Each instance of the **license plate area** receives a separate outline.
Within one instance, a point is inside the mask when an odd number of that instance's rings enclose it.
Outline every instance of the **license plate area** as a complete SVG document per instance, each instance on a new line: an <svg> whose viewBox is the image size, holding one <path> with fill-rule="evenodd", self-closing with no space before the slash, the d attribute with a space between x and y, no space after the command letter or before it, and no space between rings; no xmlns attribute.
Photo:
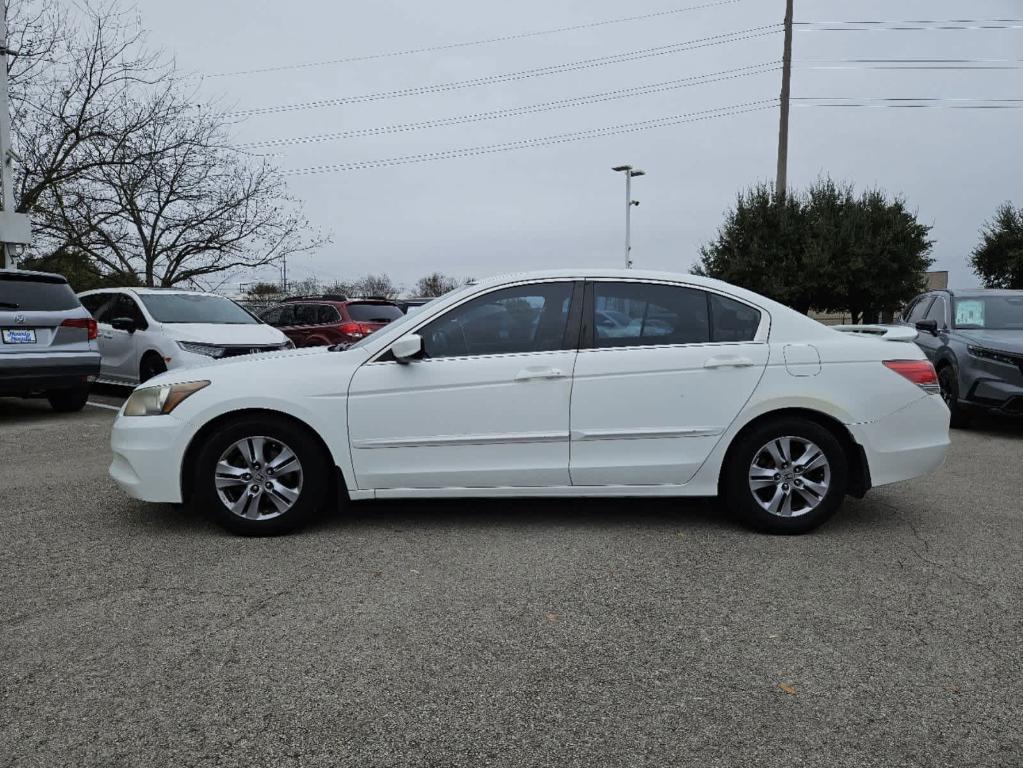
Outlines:
<svg viewBox="0 0 1023 768"><path fill-rule="evenodd" d="M35 329L3 329L0 333L0 337L4 344L35 344L37 341Z"/></svg>

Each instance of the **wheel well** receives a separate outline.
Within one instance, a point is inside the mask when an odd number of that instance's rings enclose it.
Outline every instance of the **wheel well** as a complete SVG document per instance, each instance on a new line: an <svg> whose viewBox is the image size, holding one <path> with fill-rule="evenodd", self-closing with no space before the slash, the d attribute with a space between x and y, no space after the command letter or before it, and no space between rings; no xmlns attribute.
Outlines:
<svg viewBox="0 0 1023 768"><path fill-rule="evenodd" d="M274 418L287 420L304 431L316 442L327 457L331 466L336 466L332 453L320 435L305 422L289 414L277 410L249 408L229 412L216 417L202 426L192 437L182 459L180 482L183 502L187 503L191 498L193 479L192 469L207 436L222 426L238 419L249 417L270 416ZM327 483L333 499L339 494L347 494L347 487L342 473L339 468L333 474L333 479Z"/></svg>
<svg viewBox="0 0 1023 768"><path fill-rule="evenodd" d="M155 350L151 349L143 353L139 361L140 375L142 366L147 359L150 359L155 356L156 357L163 361L163 357L162 354Z"/></svg>
<svg viewBox="0 0 1023 768"><path fill-rule="evenodd" d="M743 427L733 438L722 462L722 467L727 466L732 454L742 437L765 422L782 417L796 417L813 421L831 433L839 442L845 452L849 465L849 484L847 492L854 497L862 498L871 486L870 471L864 450L855 440L845 425L833 417L818 411L799 408L787 408L769 412L756 417ZM723 480L723 471L719 476L719 485Z"/></svg>

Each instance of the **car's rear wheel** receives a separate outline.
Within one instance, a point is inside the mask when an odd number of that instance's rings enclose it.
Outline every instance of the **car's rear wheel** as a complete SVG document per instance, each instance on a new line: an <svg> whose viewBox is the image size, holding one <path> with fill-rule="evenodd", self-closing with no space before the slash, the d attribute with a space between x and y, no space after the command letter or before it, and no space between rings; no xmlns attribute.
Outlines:
<svg viewBox="0 0 1023 768"><path fill-rule="evenodd" d="M959 403L959 392L957 375L954 367L950 363L939 368L938 374L941 396L949 410L951 415L950 426L956 428L967 427L970 421L970 415Z"/></svg>
<svg viewBox="0 0 1023 768"><path fill-rule="evenodd" d="M307 429L287 419L268 416L242 419L229 423L211 435L199 454L194 477L193 503L230 531L245 535L275 535L290 532L304 525L325 500L330 464L321 445Z"/></svg>
<svg viewBox="0 0 1023 768"><path fill-rule="evenodd" d="M156 376L167 371L166 363L160 355L154 352L149 352L142 359L140 365L140 384Z"/></svg>
<svg viewBox="0 0 1023 768"><path fill-rule="evenodd" d="M58 412L65 413L76 412L82 410L86 404L89 396L89 391L88 387L74 388L50 391L46 396L48 401L53 409Z"/></svg>
<svg viewBox="0 0 1023 768"><path fill-rule="evenodd" d="M765 422L742 436L730 452L723 475L722 494L728 507L743 523L760 531L775 534L801 534L817 528L836 512L845 495L848 481L848 458L840 442L828 429L813 421L796 417L786 417Z"/></svg>

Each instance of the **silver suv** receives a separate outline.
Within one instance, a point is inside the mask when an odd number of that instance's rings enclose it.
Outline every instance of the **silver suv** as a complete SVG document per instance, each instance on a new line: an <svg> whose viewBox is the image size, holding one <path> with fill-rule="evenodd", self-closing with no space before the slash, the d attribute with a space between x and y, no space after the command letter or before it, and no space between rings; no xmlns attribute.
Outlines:
<svg viewBox="0 0 1023 768"><path fill-rule="evenodd" d="M100 358L97 343L97 324L81 304L64 277L54 274L26 271L0 270L0 396L45 397L56 411L67 412L82 410L86 402L90 384L100 372Z"/></svg>

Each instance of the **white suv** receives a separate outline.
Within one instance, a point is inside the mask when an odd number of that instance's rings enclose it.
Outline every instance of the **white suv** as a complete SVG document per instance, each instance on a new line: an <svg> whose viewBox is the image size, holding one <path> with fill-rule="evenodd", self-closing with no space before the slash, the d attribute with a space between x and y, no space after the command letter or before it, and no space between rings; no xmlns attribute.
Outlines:
<svg viewBox="0 0 1023 768"><path fill-rule="evenodd" d="M167 370L207 364L215 359L293 348L292 342L281 332L263 322L231 300L214 294L176 289L132 288L112 288L84 292L78 295L81 302L97 321L99 333L98 343L102 359L99 380L106 383L135 385Z"/></svg>

